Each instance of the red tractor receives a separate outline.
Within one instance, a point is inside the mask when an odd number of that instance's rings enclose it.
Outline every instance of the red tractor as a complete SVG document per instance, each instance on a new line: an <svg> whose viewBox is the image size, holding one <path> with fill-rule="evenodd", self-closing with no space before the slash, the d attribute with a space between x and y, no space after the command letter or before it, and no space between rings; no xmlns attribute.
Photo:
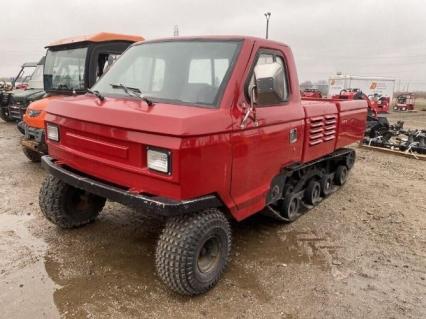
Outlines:
<svg viewBox="0 0 426 319"><path fill-rule="evenodd" d="M414 110L415 104L415 95L412 93L404 93L397 96L397 102L393 109L396 111L410 111Z"/></svg>
<svg viewBox="0 0 426 319"><path fill-rule="evenodd" d="M305 89L301 92L302 96L302 98L322 98L322 96L321 91L317 89L312 89L313 88L309 89Z"/></svg>
<svg viewBox="0 0 426 319"><path fill-rule="evenodd" d="M370 95L368 96L369 102L369 107L377 113L388 113L389 109L390 102L390 98L388 97L383 96L379 94L375 93L376 94Z"/></svg>
<svg viewBox="0 0 426 319"><path fill-rule="evenodd" d="M387 113L389 109L390 99L389 97L385 97L380 95L376 93L368 96L359 89L356 88L352 89L345 89L341 90L339 94L331 96L333 99L354 100L366 100L368 104L368 107L371 112L375 114L382 113Z"/></svg>

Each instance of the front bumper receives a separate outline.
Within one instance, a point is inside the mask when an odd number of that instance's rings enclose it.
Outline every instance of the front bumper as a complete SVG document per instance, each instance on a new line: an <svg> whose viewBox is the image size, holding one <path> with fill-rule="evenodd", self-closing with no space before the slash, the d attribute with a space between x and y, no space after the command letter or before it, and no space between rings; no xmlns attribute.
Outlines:
<svg viewBox="0 0 426 319"><path fill-rule="evenodd" d="M43 154L47 154L47 145L45 141L45 134L44 129L34 128L29 126L24 122L22 121L18 123L18 129L24 136L21 142L22 146L26 147L35 151Z"/></svg>
<svg viewBox="0 0 426 319"><path fill-rule="evenodd" d="M178 201L158 196L150 196L133 193L121 188L91 178L70 170L66 167L62 166L49 156L42 156L42 167L55 177L72 186L133 208L138 210L141 210L148 214L164 216L174 216L203 210L204 209L218 207L222 205L221 201L214 195L207 195L195 199Z"/></svg>

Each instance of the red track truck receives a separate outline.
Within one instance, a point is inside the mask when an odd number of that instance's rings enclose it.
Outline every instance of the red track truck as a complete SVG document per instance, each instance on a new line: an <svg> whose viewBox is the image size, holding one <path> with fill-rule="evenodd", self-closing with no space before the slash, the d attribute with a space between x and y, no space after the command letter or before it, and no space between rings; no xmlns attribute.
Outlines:
<svg viewBox="0 0 426 319"><path fill-rule="evenodd" d="M363 100L301 99L294 59L290 48L282 43L251 37L185 37L146 41L132 45L91 90L96 93L53 100L47 107L46 134L49 155L42 157L42 163L48 174L41 188L39 201L42 212L53 223L63 228L77 227L94 221L103 208L107 199L131 206L142 213L168 217L157 244L155 261L159 278L173 290L181 294L194 295L205 292L214 286L224 271L231 251L231 230L229 218L241 221L259 212L265 212L281 221L292 222L345 182L355 159L355 151L345 147L363 138L367 115L367 102Z"/></svg>

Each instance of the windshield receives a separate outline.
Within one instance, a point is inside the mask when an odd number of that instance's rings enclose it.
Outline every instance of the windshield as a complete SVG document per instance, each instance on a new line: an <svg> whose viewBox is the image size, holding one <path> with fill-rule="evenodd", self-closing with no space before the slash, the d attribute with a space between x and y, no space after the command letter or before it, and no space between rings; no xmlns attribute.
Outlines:
<svg viewBox="0 0 426 319"><path fill-rule="evenodd" d="M73 49L54 51L48 50L45 61L44 76L44 83L46 90L85 90L85 83L84 79L85 71L87 48L76 48L78 49Z"/></svg>
<svg viewBox="0 0 426 319"><path fill-rule="evenodd" d="M15 79L15 81L17 84L22 83L28 83L28 80L29 82L31 76L35 70L35 67L33 66L27 66L22 68L19 74L19 77Z"/></svg>
<svg viewBox="0 0 426 319"><path fill-rule="evenodd" d="M140 90L144 95L156 101L169 102L180 104L194 104L202 106L217 106L219 98L225 87L232 69L233 63L238 52L239 42L235 41L171 41L147 43L131 47L95 85L93 89L105 95L123 95L127 94L118 85L122 85Z"/></svg>
<svg viewBox="0 0 426 319"><path fill-rule="evenodd" d="M28 84L28 88L41 89L43 89L43 65L41 64L39 64L35 69L29 80Z"/></svg>

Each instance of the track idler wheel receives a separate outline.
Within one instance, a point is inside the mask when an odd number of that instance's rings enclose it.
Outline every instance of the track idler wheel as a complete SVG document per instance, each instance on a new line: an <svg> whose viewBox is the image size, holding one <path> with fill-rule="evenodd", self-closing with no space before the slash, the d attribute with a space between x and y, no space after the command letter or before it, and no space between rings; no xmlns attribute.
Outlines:
<svg viewBox="0 0 426 319"><path fill-rule="evenodd" d="M321 201L321 186L319 182L315 180L311 180L306 188L304 192L304 196L303 198L305 203L309 205L315 205Z"/></svg>
<svg viewBox="0 0 426 319"><path fill-rule="evenodd" d="M320 179L321 193L322 196L325 197L329 195L333 192L333 179L332 175L328 174L326 174Z"/></svg>
<svg viewBox="0 0 426 319"><path fill-rule="evenodd" d="M334 178L334 183L339 186L341 186L345 184L347 180L348 174L348 168L344 165L340 165L336 170Z"/></svg>
<svg viewBox="0 0 426 319"><path fill-rule="evenodd" d="M294 221L295 220L300 216L299 212L300 204L300 200L298 194L291 194L287 196L286 196L283 202L281 211L281 215L290 222Z"/></svg>

